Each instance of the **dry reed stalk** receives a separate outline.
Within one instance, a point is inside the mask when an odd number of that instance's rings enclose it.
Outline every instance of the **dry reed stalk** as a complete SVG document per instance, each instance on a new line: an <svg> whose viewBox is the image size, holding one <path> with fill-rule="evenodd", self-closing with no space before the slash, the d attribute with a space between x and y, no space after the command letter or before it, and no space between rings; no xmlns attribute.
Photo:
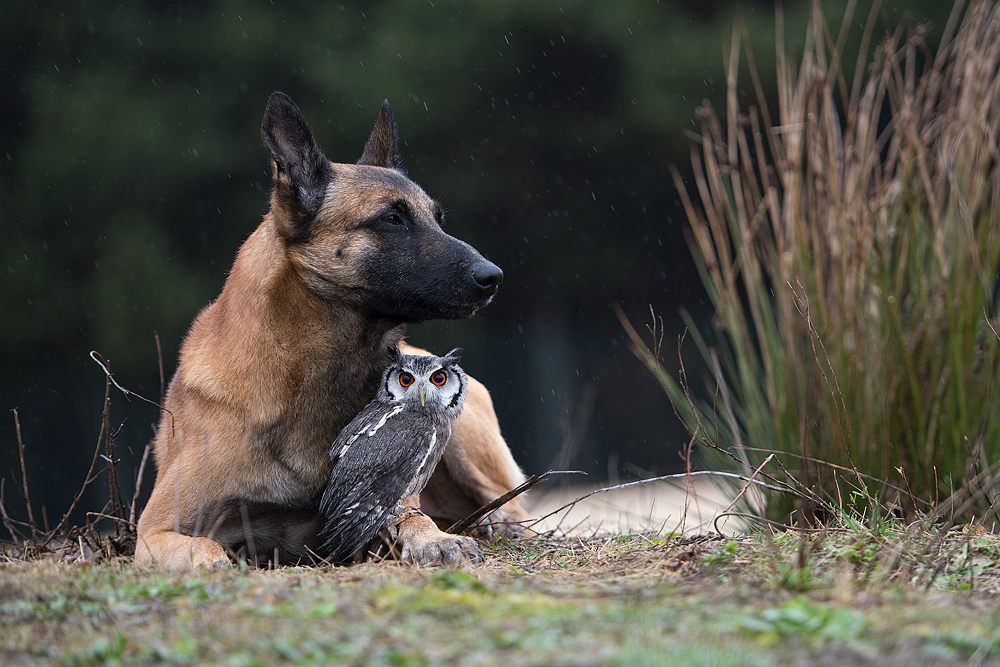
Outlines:
<svg viewBox="0 0 1000 667"><path fill-rule="evenodd" d="M674 175L688 219L692 250L716 313L718 349L712 349L689 323L715 384L708 392L723 397L723 411L707 400L685 409L685 390L671 378L659 378L691 432L703 443L733 448L745 466L757 467L765 453L793 453L801 486L849 503L888 499L912 511L914 502L931 502L950 485L992 485L966 469L965 437L980 444L974 456L981 471L1000 456L999 386L1000 346L990 331L997 309L997 271L1000 266L1000 6L984 1L956 5L935 54L926 45L925 28L895 29L868 57L878 5L871 9L851 82L847 82L844 51L855 5L852 1L834 38L817 2L799 62L785 53L780 7L777 11L776 109L769 106L744 26L737 21L728 50L726 112L721 116L707 104L698 111L703 127L692 146L693 200L676 170ZM737 96L741 49L750 64L757 105L743 109ZM983 516L990 502L982 490L950 505ZM855 491L840 496L838 473L850 470ZM785 516L789 503L776 503L771 509ZM700 425L718 423L714 439Z"/></svg>

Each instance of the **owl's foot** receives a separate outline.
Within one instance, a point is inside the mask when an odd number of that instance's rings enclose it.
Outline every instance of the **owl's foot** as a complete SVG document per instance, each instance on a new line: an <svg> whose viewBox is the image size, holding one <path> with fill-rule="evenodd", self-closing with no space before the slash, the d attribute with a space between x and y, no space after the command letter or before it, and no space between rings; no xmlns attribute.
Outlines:
<svg viewBox="0 0 1000 667"><path fill-rule="evenodd" d="M401 548L401 560L415 564L456 566L469 562L480 562L484 558L475 539L464 536L447 534L440 530L432 520L423 514L415 514L406 517L398 526L397 545Z"/></svg>

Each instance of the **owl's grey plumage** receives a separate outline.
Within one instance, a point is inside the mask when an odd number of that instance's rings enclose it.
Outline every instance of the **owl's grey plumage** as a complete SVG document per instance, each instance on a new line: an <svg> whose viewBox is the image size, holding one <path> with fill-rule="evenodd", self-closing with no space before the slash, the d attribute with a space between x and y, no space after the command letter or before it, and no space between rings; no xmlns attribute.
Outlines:
<svg viewBox="0 0 1000 667"><path fill-rule="evenodd" d="M400 502L420 492L429 480L450 438L452 423L462 409L466 394L467 378L459 364L458 348L441 357L399 354L384 374L378 394L338 436L329 452L334 466L319 508L326 522L322 533L324 556L335 562L356 561L381 528L387 527L394 533L396 519L401 511Z"/></svg>

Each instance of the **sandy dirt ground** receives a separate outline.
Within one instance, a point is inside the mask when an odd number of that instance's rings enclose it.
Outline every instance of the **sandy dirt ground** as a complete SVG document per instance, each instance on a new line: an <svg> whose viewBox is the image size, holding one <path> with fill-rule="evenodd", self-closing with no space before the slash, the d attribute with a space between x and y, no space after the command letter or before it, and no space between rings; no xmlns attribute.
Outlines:
<svg viewBox="0 0 1000 667"><path fill-rule="evenodd" d="M655 482L604 491L598 489L614 486L610 483L592 485L547 481L530 492L525 503L531 515L540 521L532 529L542 532L553 530L570 534L592 534L596 532L623 533L649 531L694 533L714 531L713 521L731 502L736 493L709 478L693 478L691 488L685 479ZM717 528L726 534L740 532L744 526L737 518L727 517L719 520Z"/></svg>

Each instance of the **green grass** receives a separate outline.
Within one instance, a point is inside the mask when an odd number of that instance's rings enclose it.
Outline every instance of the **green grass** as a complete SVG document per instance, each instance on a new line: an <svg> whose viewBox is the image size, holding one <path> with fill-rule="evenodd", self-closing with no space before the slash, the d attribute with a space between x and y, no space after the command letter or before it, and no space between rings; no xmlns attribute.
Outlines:
<svg viewBox="0 0 1000 667"><path fill-rule="evenodd" d="M419 568L387 563L340 568L288 567L271 571L239 569L167 574L135 570L127 557L99 564L70 564L56 557L0 564L0 663L7 665L330 665L741 665L808 664L822 657L830 664L854 664L863 659L909 664L962 662L973 657L1000 659L1000 616L994 600L1000 592L1000 540L991 534L955 532L936 553L921 560L897 561L893 548L906 542L909 553L919 553L933 536L844 532L804 540L796 534L733 539L716 536L684 539L650 535L510 542L491 545L483 565L458 569ZM932 581L927 572L940 566Z"/></svg>

